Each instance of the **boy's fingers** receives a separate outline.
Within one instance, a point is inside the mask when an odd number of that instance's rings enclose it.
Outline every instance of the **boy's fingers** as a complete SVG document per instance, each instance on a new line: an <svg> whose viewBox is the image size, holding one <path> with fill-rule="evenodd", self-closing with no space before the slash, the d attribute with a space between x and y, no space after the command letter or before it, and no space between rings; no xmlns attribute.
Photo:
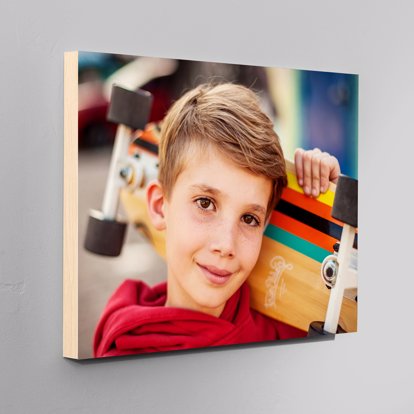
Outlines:
<svg viewBox="0 0 414 414"><path fill-rule="evenodd" d="M303 189L305 194L307 195L311 195L312 183L312 151L306 151L303 155Z"/></svg>
<svg viewBox="0 0 414 414"><path fill-rule="evenodd" d="M329 187L330 169L330 160L331 156L327 153L325 152L321 154L320 169L320 190L322 193L326 192Z"/></svg>
<svg viewBox="0 0 414 414"><path fill-rule="evenodd" d="M336 184L339 178L340 174L340 167L339 162L336 157L332 156L331 155L329 159L330 165L330 171L329 180L335 183Z"/></svg>
<svg viewBox="0 0 414 414"><path fill-rule="evenodd" d="M303 158L304 150L300 148L299 148L294 152L295 166L297 179L300 186L303 186Z"/></svg>
<svg viewBox="0 0 414 414"><path fill-rule="evenodd" d="M329 187L329 181L337 182L340 172L339 163L337 159L326 152L322 152L319 148L314 148L316 149L305 151L302 149L297 149L295 152L295 163L297 179L299 184L303 189L304 193L309 196L318 197L320 193L326 192Z"/></svg>
<svg viewBox="0 0 414 414"><path fill-rule="evenodd" d="M337 183L340 173L340 166L338 160L333 156L327 153L323 153L322 155L320 168L321 174L321 192L325 192L328 190L330 181Z"/></svg>
<svg viewBox="0 0 414 414"><path fill-rule="evenodd" d="M320 191L321 179L320 172L321 172L320 168L321 162L321 153L315 152L314 151L312 158L311 164L312 172L312 195L313 197L317 197L319 195Z"/></svg>

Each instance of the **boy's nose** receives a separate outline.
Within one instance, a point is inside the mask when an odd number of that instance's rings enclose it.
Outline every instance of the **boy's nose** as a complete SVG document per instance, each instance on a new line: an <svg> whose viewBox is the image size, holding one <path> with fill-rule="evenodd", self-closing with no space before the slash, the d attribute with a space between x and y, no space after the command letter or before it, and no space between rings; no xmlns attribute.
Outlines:
<svg viewBox="0 0 414 414"><path fill-rule="evenodd" d="M237 227L235 223L229 222L223 222L214 232L212 238L210 247L212 252L222 257L227 257L231 258L235 256L235 250L237 235Z"/></svg>

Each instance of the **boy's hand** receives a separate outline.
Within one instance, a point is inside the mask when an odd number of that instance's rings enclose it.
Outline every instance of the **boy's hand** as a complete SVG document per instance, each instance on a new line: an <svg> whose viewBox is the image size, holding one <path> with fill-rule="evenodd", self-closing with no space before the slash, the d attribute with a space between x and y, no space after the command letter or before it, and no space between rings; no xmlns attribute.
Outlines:
<svg viewBox="0 0 414 414"><path fill-rule="evenodd" d="M328 190L330 181L337 183L340 173L340 167L337 159L326 152L322 152L317 148L306 151L300 148L295 151L295 163L296 173L299 185L303 188L305 194L309 196L316 197Z"/></svg>

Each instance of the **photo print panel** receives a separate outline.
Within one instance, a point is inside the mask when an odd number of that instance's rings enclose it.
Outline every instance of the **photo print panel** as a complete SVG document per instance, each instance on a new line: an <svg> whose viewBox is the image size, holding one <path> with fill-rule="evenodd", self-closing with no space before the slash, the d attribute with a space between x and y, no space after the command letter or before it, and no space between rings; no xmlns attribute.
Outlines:
<svg viewBox="0 0 414 414"><path fill-rule="evenodd" d="M64 89L64 308L63 312L64 356L77 359L98 358L257 343L270 343L297 338L334 337L335 333L357 332L357 211L358 181L357 160L358 76L351 74L88 52L66 52L65 56Z"/></svg>

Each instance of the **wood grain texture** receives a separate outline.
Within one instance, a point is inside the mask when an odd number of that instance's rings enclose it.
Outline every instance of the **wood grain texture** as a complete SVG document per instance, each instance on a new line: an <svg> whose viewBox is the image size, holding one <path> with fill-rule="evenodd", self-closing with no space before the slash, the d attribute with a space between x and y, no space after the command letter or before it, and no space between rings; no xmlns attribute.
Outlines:
<svg viewBox="0 0 414 414"><path fill-rule="evenodd" d="M251 306L270 317L283 321L301 329L307 331L310 323L314 321L324 321L330 292L325 286L320 275L320 263L280 243L264 237L263 243L259 259L248 280L251 290ZM340 325L348 332L356 332L356 302L344 297L340 321Z"/></svg>
<svg viewBox="0 0 414 414"><path fill-rule="evenodd" d="M64 200L63 223L64 227L63 254L63 356L78 359L78 353L78 52L65 52L64 59Z"/></svg>

